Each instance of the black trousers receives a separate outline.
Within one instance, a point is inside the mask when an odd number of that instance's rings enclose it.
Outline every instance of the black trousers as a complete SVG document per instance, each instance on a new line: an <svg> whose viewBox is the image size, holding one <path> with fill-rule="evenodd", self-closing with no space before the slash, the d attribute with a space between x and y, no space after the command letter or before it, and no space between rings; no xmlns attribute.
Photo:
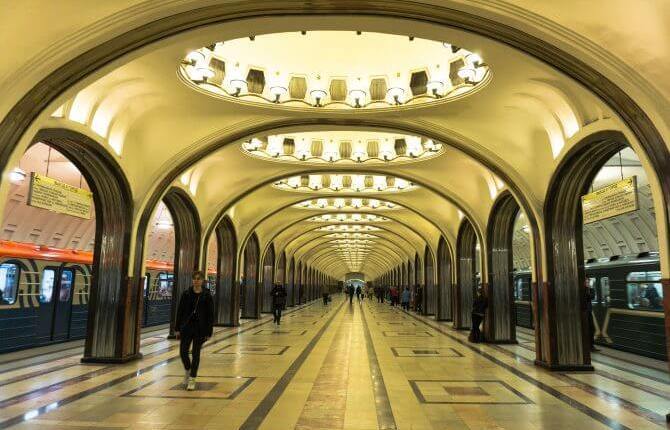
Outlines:
<svg viewBox="0 0 670 430"><path fill-rule="evenodd" d="M409 302L402 302L401 304L403 309L409 311Z"/></svg>
<svg viewBox="0 0 670 430"><path fill-rule="evenodd" d="M482 336L480 330L480 325L484 318L480 315L472 313L472 326L469 340L473 342L482 342Z"/></svg>
<svg viewBox="0 0 670 430"><path fill-rule="evenodd" d="M205 340L205 338L199 335L193 330L185 328L180 333L180 354L183 365L185 369L190 371L190 377L196 377L198 370L200 360L201 348ZM189 351L191 348L192 344L192 360L189 356Z"/></svg>
<svg viewBox="0 0 670 430"><path fill-rule="evenodd" d="M283 305L273 305L274 323L280 324L281 314L283 309Z"/></svg>
<svg viewBox="0 0 670 430"><path fill-rule="evenodd" d="M383 301L383 297L384 296L380 295L376 298L378 298L378 302L381 303L383 303L384 299Z"/></svg>
<svg viewBox="0 0 670 430"><path fill-rule="evenodd" d="M349 294L349 301L351 305L353 302L353 294Z"/></svg>

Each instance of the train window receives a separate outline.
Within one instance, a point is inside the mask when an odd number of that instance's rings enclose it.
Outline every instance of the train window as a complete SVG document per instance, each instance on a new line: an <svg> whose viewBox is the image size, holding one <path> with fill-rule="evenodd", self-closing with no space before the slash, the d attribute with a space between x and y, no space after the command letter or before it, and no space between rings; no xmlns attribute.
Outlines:
<svg viewBox="0 0 670 430"><path fill-rule="evenodd" d="M15 303L18 291L18 283L20 275L20 270L18 264L6 263L0 264L0 304L11 304Z"/></svg>
<svg viewBox="0 0 670 430"><path fill-rule="evenodd" d="M158 293L160 297L166 298L171 297L172 293L173 274L162 272L159 275L159 286Z"/></svg>
<svg viewBox="0 0 670 430"><path fill-rule="evenodd" d="M596 286L597 278L593 277L589 277L587 278L586 279L587 285L589 289L589 293L591 298L591 302L595 305L598 301L596 293Z"/></svg>
<svg viewBox="0 0 670 430"><path fill-rule="evenodd" d="M601 295L601 302L609 305L610 299L610 294L609 277L601 277L600 279Z"/></svg>
<svg viewBox="0 0 670 430"><path fill-rule="evenodd" d="M653 282L660 280L660 272L656 271L650 272L631 272L626 276L627 284L628 305L629 309L663 311L663 292L662 285L658 282Z"/></svg>
<svg viewBox="0 0 670 430"><path fill-rule="evenodd" d="M73 271L69 270L63 270L61 276L61 280L59 292L59 302L69 302L73 285L74 275Z"/></svg>
<svg viewBox="0 0 670 430"><path fill-rule="evenodd" d="M517 302L523 300L523 278L517 278L516 282L515 283L514 294L514 298Z"/></svg>
<svg viewBox="0 0 670 430"><path fill-rule="evenodd" d="M42 273L40 285L39 300L40 303L49 303L52 299L54 286L55 282L56 272L54 269L45 269Z"/></svg>

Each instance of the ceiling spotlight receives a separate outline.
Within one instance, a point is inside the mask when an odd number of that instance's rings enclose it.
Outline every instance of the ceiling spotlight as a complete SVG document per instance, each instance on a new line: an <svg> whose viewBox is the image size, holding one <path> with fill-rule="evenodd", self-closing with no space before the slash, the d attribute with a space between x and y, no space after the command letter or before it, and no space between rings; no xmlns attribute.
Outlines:
<svg viewBox="0 0 670 430"><path fill-rule="evenodd" d="M281 96L282 96L288 92L287 88L283 86L277 85L278 86L274 86L270 87L270 93L275 97L274 102L275 103L279 103L280 101Z"/></svg>
<svg viewBox="0 0 670 430"><path fill-rule="evenodd" d="M364 103L365 105L366 99L366 93L364 90L360 89L354 89L349 92L350 97L354 100L355 104L354 108L361 108Z"/></svg>
<svg viewBox="0 0 670 430"><path fill-rule="evenodd" d="M9 178L12 183L17 184L21 183L25 178L27 176L25 171L19 167L15 167L9 174Z"/></svg>
<svg viewBox="0 0 670 430"><path fill-rule="evenodd" d="M439 98L442 96L444 88L444 84L442 81L434 80L433 81L429 81L427 84L427 89L434 97Z"/></svg>
<svg viewBox="0 0 670 430"><path fill-rule="evenodd" d="M321 89L315 89L311 91L310 92L310 96L311 96L314 103L314 107L319 107L323 106L321 104L322 100L325 100L327 93L325 90Z"/></svg>
<svg viewBox="0 0 670 430"><path fill-rule="evenodd" d="M388 96L393 100L396 105L400 105L405 92L403 88L397 87L391 87L387 92Z"/></svg>

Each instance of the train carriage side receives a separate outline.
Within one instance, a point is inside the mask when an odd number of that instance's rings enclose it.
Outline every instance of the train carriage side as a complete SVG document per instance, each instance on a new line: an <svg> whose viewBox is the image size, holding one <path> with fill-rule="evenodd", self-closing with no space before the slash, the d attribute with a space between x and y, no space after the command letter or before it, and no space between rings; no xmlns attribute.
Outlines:
<svg viewBox="0 0 670 430"><path fill-rule="evenodd" d="M607 261L597 261L587 262L585 269L587 282L591 290L592 316L595 328L595 340L598 344L657 359L667 360L665 330L664 332L663 291L660 282L660 265L657 254L644 253L638 256L628 257L613 257Z"/></svg>
<svg viewBox="0 0 670 430"><path fill-rule="evenodd" d="M526 328L533 329L533 314L531 288L531 274L529 270L515 270L513 273L514 302L516 321L516 325Z"/></svg>

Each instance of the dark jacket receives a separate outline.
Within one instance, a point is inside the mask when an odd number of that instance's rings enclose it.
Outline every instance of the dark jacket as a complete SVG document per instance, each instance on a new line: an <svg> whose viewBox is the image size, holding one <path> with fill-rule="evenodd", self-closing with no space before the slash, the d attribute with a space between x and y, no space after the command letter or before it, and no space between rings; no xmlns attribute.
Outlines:
<svg viewBox="0 0 670 430"><path fill-rule="evenodd" d="M488 306L488 302L486 298L487 297L482 296L480 297L476 297L474 300L473 304L472 313L475 314L483 316Z"/></svg>
<svg viewBox="0 0 670 430"><path fill-rule="evenodd" d="M271 291L272 301L274 306L284 306L286 303L286 298L287 294L286 290L283 286L279 285L275 285Z"/></svg>
<svg viewBox="0 0 670 430"><path fill-rule="evenodd" d="M184 328L196 330L197 335L204 337L211 337L213 332L214 312L214 306L211 294L205 287L200 294L196 294L191 287L183 293L180 299L177 311L176 323L175 327L177 331L182 331Z"/></svg>

